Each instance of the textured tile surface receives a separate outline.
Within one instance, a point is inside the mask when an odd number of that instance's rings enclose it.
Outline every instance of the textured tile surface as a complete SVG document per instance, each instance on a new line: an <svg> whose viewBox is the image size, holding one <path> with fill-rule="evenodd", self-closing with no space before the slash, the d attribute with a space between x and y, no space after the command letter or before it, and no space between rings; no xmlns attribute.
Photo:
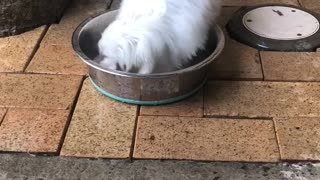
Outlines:
<svg viewBox="0 0 320 180"><path fill-rule="evenodd" d="M68 109L72 104L79 87L82 80L82 76L66 76L58 75L60 76L42 75L20 74L0 74L0 83L0 107L8 107L31 108L39 108L62 109Z"/></svg>
<svg viewBox="0 0 320 180"><path fill-rule="evenodd" d="M52 45L44 45L46 46L41 46L32 60L28 67L26 71L28 72L37 73L60 74L66 74L85 75L87 72L87 67L74 52L72 48L66 46Z"/></svg>
<svg viewBox="0 0 320 180"><path fill-rule="evenodd" d="M81 10L86 9L104 10L110 5L112 1L117 1L115 0L80 0L76 1L73 1L70 6L70 8L73 8Z"/></svg>
<svg viewBox="0 0 320 180"><path fill-rule="evenodd" d="M300 0L302 6L309 9L320 9L320 1L316 0Z"/></svg>
<svg viewBox="0 0 320 180"><path fill-rule="evenodd" d="M3 108L0 108L0 127L2 122L2 121L5 115L7 110Z"/></svg>
<svg viewBox="0 0 320 180"><path fill-rule="evenodd" d="M41 44L46 45L60 45L65 46L72 47L71 44L72 35L76 28L81 22L90 17L97 15L97 13L101 12L101 8L92 8L95 6L79 6L81 7L72 8L68 10L67 11L64 15L59 24L57 24L51 25L43 40Z"/></svg>
<svg viewBox="0 0 320 180"><path fill-rule="evenodd" d="M261 55L264 73L265 80L272 80L295 81L320 81L320 53L304 53L300 52L298 53L266 52L261 52Z"/></svg>
<svg viewBox="0 0 320 180"><path fill-rule="evenodd" d="M241 120L219 119L186 118L170 117L161 117L143 116L139 118L136 143L134 153L134 158L153 159L183 159L194 160L217 161L244 161L273 162L279 160L279 154L272 120Z"/></svg>
<svg viewBox="0 0 320 180"><path fill-rule="evenodd" d="M221 9L221 13L218 17L217 21L220 26L225 30L225 27L232 16L240 7L224 7Z"/></svg>
<svg viewBox="0 0 320 180"><path fill-rule="evenodd" d="M320 161L320 118L318 117L316 118L276 118L275 121L279 142L281 153L281 158L285 160L313 160Z"/></svg>
<svg viewBox="0 0 320 180"><path fill-rule="evenodd" d="M204 101L205 99L205 115L210 116L223 116L246 117L254 118L257 117L263 117L286 116L292 117L296 116L303 117L320 116L320 83L294 83L260 82L213 82L209 83L205 92Z"/></svg>
<svg viewBox="0 0 320 180"><path fill-rule="evenodd" d="M42 110L20 109L10 109L7 114L3 122L0 127L0 151L30 152L56 152L59 146L60 141L68 116L68 111L62 110Z"/></svg>
<svg viewBox="0 0 320 180"><path fill-rule="evenodd" d="M298 0L222 0L224 6L250 6L266 4L270 4L274 3L281 4L286 4L299 6ZM315 0L314 0L312 1L317 1Z"/></svg>
<svg viewBox="0 0 320 180"><path fill-rule="evenodd" d="M45 27L41 27L34 30L15 36L8 37L4 38L0 38L0 72L21 72L23 71L25 66L29 60L41 36L41 35L45 29Z"/></svg>
<svg viewBox="0 0 320 180"><path fill-rule="evenodd" d="M203 90L202 90L195 95L183 101L176 103L168 105L160 106L153 106L141 107L140 115L156 115L160 116L164 115L171 116L183 116L198 117L202 117L203 115Z"/></svg>
<svg viewBox="0 0 320 180"><path fill-rule="evenodd" d="M137 107L124 104L113 101L103 96L93 89L93 88L87 79L84 85L69 128L61 153L64 156L93 157L114 158L128 158L129 156L137 110Z"/></svg>
<svg viewBox="0 0 320 180"><path fill-rule="evenodd" d="M54 45L65 46L72 48L71 39L72 39L72 35L76 27L76 25L70 26L71 27L66 27L61 24L59 25L54 24L49 27L49 28L41 43L42 46L50 45Z"/></svg>
<svg viewBox="0 0 320 180"><path fill-rule="evenodd" d="M210 68L209 78L214 79L257 79L262 80L263 78L260 60L259 56L258 51L253 48L237 42L231 39L224 29L225 33L226 42L225 47L222 53L212 64ZM223 8L220 16L218 22L223 29L231 17L234 12L239 8L237 7L227 7Z"/></svg>
<svg viewBox="0 0 320 180"><path fill-rule="evenodd" d="M119 8L121 3L121 0L113 0L112 7L111 5L110 10L114 10Z"/></svg>
<svg viewBox="0 0 320 180"><path fill-rule="evenodd" d="M259 56L258 51L248 46L239 43L227 37L226 42L225 48L220 56L210 65L209 74L209 79L247 79L262 80L263 78L260 60Z"/></svg>
<svg viewBox="0 0 320 180"><path fill-rule="evenodd" d="M73 33L78 25L83 21L88 18L96 15L107 8L107 2L102 0L97 1L82 1L72 5L66 12L63 17L61 21L57 24L51 25L42 42L39 51L28 68L29 72L43 73L56 74L68 74L85 75L87 71L84 63L76 56L72 47L71 41Z"/></svg>

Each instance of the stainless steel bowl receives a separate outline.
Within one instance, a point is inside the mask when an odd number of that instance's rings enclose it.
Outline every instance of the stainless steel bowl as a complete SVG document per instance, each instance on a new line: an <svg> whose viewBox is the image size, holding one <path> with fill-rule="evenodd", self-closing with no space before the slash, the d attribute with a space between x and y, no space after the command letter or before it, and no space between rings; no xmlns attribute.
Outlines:
<svg viewBox="0 0 320 180"><path fill-rule="evenodd" d="M215 25L213 26L206 46L206 50L198 52L196 57L193 58L192 62L183 69L177 71L147 75L143 75L105 69L93 60L98 54L98 49L97 44L103 31L115 18L118 12L117 10L101 14L87 19L78 26L73 35L72 42L74 50L78 54L82 61L88 65L90 79L94 87L101 93L113 99L126 103L144 105L156 105L172 103L184 99L198 91L203 86L207 79L208 66L221 52L223 50L225 41L223 33L219 26Z"/></svg>

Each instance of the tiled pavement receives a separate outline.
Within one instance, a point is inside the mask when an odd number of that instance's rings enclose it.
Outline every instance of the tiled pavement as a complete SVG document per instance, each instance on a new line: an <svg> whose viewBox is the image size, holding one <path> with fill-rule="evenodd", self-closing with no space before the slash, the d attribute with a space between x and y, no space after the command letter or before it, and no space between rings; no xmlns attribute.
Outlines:
<svg viewBox="0 0 320 180"><path fill-rule="evenodd" d="M102 96L93 89L86 77L86 67L73 52L70 41L73 30L84 18L106 9L105 1L97 1L88 5L74 5L69 8L59 24L41 27L18 36L0 39L0 153L23 152L56 156L119 159L166 159L212 161L263 162L302 161L320 161L320 52L299 53L260 52L252 48L234 41L227 36L226 48L223 53L211 66L210 81L203 90L190 99L175 104L159 107L139 107L119 103ZM237 0L224 0L224 8L219 23L224 26L230 16L239 6L269 3L285 3L310 8L320 13L320 1L315 0ZM118 2L114 1L111 9L117 9Z"/></svg>

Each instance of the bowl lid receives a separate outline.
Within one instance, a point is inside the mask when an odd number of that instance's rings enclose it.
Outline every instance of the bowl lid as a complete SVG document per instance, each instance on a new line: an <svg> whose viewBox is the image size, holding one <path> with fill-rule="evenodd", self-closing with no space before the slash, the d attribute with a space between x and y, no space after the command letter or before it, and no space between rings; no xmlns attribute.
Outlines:
<svg viewBox="0 0 320 180"><path fill-rule="evenodd" d="M287 5L278 5L274 4L272 5L267 5L251 7L243 7L234 14L227 25L227 29L231 37L240 42L261 50L284 51L313 51L319 47L320 47L320 16L315 13L298 7Z"/></svg>

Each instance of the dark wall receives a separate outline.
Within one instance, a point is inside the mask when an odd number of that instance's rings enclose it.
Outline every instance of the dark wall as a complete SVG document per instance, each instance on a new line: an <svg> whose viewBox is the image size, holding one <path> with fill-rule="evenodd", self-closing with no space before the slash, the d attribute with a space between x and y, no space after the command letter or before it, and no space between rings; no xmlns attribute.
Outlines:
<svg viewBox="0 0 320 180"><path fill-rule="evenodd" d="M8 36L12 35L16 35L32 29L38 27L42 25L54 23L60 19L63 12L65 8L69 2L69 0L0 0L0 37Z"/></svg>

